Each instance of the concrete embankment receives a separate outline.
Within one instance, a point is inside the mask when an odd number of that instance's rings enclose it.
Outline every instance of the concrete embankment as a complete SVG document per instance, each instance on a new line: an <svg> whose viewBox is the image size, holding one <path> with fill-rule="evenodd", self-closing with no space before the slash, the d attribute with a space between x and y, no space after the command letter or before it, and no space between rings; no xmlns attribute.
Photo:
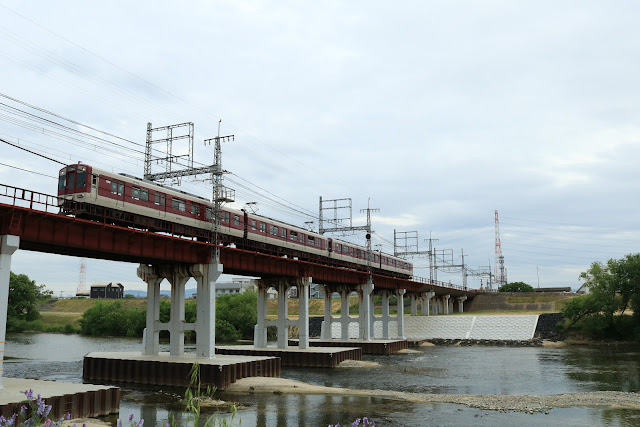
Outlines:
<svg viewBox="0 0 640 427"><path fill-rule="evenodd" d="M518 311L530 311L535 313L546 312L559 312L565 302L577 296L575 293L559 292L547 292L543 293L529 292L506 293L498 292L481 292L474 296L472 300L465 304L465 312Z"/></svg>

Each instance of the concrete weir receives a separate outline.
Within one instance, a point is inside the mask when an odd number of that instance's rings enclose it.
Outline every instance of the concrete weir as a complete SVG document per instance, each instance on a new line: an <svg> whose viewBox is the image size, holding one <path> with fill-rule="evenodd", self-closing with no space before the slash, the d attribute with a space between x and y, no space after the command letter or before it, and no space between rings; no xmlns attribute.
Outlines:
<svg viewBox="0 0 640 427"><path fill-rule="evenodd" d="M69 413L72 418L89 418L119 413L120 397L120 389L116 387L48 381L28 379L4 378L3 383L4 388L0 390L0 414L9 419L13 414L18 413L26 398L24 392L32 389L35 395L40 394L46 404L51 406L50 419L59 419Z"/></svg>
<svg viewBox="0 0 640 427"><path fill-rule="evenodd" d="M214 386L219 389L223 390L236 381L243 378L255 376L270 377L280 376L281 370L281 361L278 357L250 356L232 356L218 355L214 358L199 358L194 355L187 354L177 357L170 356L169 353L161 353L156 356L149 356L136 352L96 352L85 355L83 369L83 379L93 381L108 381L185 387L189 385L190 377L190 372L193 366L197 361L200 371L201 386Z"/></svg>

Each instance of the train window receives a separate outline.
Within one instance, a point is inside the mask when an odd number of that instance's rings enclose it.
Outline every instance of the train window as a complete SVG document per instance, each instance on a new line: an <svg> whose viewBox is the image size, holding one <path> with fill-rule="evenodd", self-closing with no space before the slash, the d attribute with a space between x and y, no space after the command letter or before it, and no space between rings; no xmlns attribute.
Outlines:
<svg viewBox="0 0 640 427"><path fill-rule="evenodd" d="M84 167L79 167L78 170L76 177L76 188L81 188L85 187L86 183L86 168Z"/></svg>
<svg viewBox="0 0 640 427"><path fill-rule="evenodd" d="M298 239L298 235L297 232L293 231L291 231L290 234L290 240L295 241L299 240Z"/></svg>
<svg viewBox="0 0 640 427"><path fill-rule="evenodd" d="M306 235L302 234L300 236L300 240L303 244L305 241L305 236Z"/></svg>
<svg viewBox="0 0 640 427"><path fill-rule="evenodd" d="M358 248L356 251L356 257L358 257L359 259L360 255L360 251Z"/></svg>
<svg viewBox="0 0 640 427"><path fill-rule="evenodd" d="M379 257L378 255L374 255L374 262L378 262L379 261Z"/></svg>
<svg viewBox="0 0 640 427"><path fill-rule="evenodd" d="M141 189L140 194L140 200L144 201L148 201L148 190L144 189Z"/></svg>
<svg viewBox="0 0 640 427"><path fill-rule="evenodd" d="M206 208L205 211L205 218L208 220L212 220L213 218L213 213L211 208Z"/></svg>
<svg viewBox="0 0 640 427"><path fill-rule="evenodd" d="M251 228L252 230L256 230L257 228L257 224L255 220L252 220L251 223Z"/></svg>
<svg viewBox="0 0 640 427"><path fill-rule="evenodd" d="M283 228L281 230L281 237L286 239L287 234L287 230Z"/></svg>
<svg viewBox="0 0 640 427"><path fill-rule="evenodd" d="M234 215L234 224L235 226L239 226L240 224L240 217L238 215Z"/></svg>
<svg viewBox="0 0 640 427"><path fill-rule="evenodd" d="M200 216L200 214L201 210L200 205L193 203L191 205L191 213L196 216Z"/></svg>
<svg viewBox="0 0 640 427"><path fill-rule="evenodd" d="M262 222L260 222L260 232L265 233L266 233L266 224Z"/></svg>
<svg viewBox="0 0 640 427"><path fill-rule="evenodd" d="M222 214L222 222L226 222L229 223L230 221L230 213L225 211L223 211Z"/></svg>
<svg viewBox="0 0 640 427"><path fill-rule="evenodd" d="M277 226L270 225L270 233L271 235L278 236L279 234L279 230Z"/></svg>
<svg viewBox="0 0 640 427"><path fill-rule="evenodd" d="M316 243L315 242L315 238L312 236L308 236L308 241L309 245L314 245L314 247Z"/></svg>
<svg viewBox="0 0 640 427"><path fill-rule="evenodd" d="M140 189L135 187L132 187L132 198L135 199L140 199Z"/></svg>
<svg viewBox="0 0 640 427"><path fill-rule="evenodd" d="M155 203L156 205L165 206L165 194L155 192Z"/></svg>
<svg viewBox="0 0 640 427"><path fill-rule="evenodd" d="M172 208L177 210L185 212L186 210L186 201L180 199L174 198L172 200Z"/></svg>
<svg viewBox="0 0 640 427"><path fill-rule="evenodd" d="M119 183L115 181L113 181L111 187L111 192L112 194L123 195L124 193L124 185L123 183Z"/></svg>
<svg viewBox="0 0 640 427"><path fill-rule="evenodd" d="M59 178L58 189L60 190L64 189L66 185L66 171L61 169Z"/></svg>

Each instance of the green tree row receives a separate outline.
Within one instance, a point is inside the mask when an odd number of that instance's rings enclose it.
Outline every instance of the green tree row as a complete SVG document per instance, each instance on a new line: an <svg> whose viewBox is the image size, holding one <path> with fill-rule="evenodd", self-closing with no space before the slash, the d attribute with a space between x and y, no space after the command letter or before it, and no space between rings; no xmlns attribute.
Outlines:
<svg viewBox="0 0 640 427"><path fill-rule="evenodd" d="M141 337L146 324L146 309L126 307L119 301L109 304L99 300L95 305L84 312L80 321L82 333L87 335ZM216 342L232 342L241 339L253 339L253 327L257 321L257 294L253 292L246 292L238 294L223 295L216 298ZM196 321L196 301L186 301L185 306L185 322L192 323ZM170 321L170 301L163 299L160 303L160 321L165 323ZM188 330L185 334L187 339L192 334Z"/></svg>
<svg viewBox="0 0 640 427"><path fill-rule="evenodd" d="M568 331L577 331L598 339L613 339L640 340L640 254L630 254L619 260L611 259L605 264L594 262L586 272L581 273L580 278L586 281L589 288L589 293L583 296L576 297L567 303L562 310L565 320L563 327Z"/></svg>
<svg viewBox="0 0 640 427"><path fill-rule="evenodd" d="M18 332L27 329L29 325L39 320L40 314L37 308L38 302L47 299L51 297L52 292L45 289L44 285L39 286L25 274L17 274L10 272L8 303L7 314L7 332Z"/></svg>

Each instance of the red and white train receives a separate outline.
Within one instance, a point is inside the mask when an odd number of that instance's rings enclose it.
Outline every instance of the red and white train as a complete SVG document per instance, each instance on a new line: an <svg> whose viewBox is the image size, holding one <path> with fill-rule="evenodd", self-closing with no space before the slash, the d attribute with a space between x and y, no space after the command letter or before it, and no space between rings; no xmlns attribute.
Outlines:
<svg viewBox="0 0 640 427"><path fill-rule="evenodd" d="M207 199L125 174L112 173L84 164L74 164L62 168L59 173L58 199L62 214L163 233L193 237L207 241L211 239L212 229L212 204ZM367 253L364 247L309 231L277 220L224 206L221 216L220 232L223 244L278 255L286 255L291 257L343 267L366 270L367 262ZM407 278L413 275L413 265L406 260L379 252L373 252L372 265L375 273Z"/></svg>

